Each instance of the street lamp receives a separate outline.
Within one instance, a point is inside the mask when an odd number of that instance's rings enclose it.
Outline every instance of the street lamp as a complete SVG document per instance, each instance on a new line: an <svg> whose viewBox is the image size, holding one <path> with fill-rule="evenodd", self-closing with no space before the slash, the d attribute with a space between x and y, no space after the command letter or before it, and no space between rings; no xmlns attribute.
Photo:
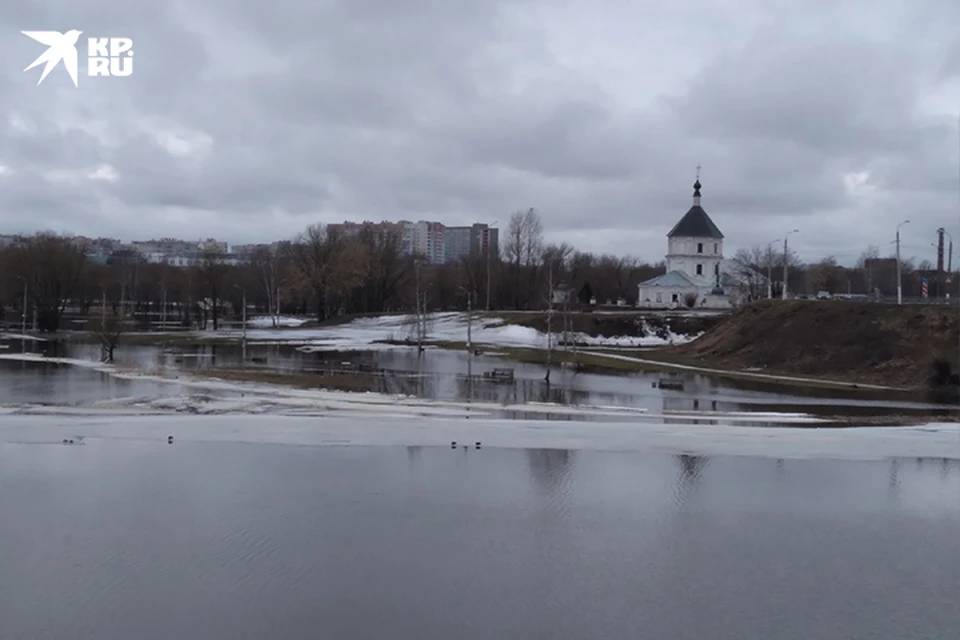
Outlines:
<svg viewBox="0 0 960 640"><path fill-rule="evenodd" d="M244 288L234 284L234 287L242 292L242 359L245 366L246 362L247 330L246 313L247 308L246 299L246 293Z"/></svg>
<svg viewBox="0 0 960 640"><path fill-rule="evenodd" d="M896 226L896 246L897 280L897 304L902 306L902 280L901 267L900 244L900 227L910 222L910 220L905 220Z"/></svg>
<svg viewBox="0 0 960 640"><path fill-rule="evenodd" d="M275 313L274 326L279 328L280 324L280 287L286 283L286 278L278 280L276 287L275 309Z"/></svg>
<svg viewBox="0 0 960 640"><path fill-rule="evenodd" d="M491 309L491 285L492 241L492 237L490 230L498 224L498 221L494 221L492 224L488 225L486 232L487 236L487 276L486 299L486 309L489 313ZM499 255L499 242L497 242L497 250Z"/></svg>
<svg viewBox="0 0 960 640"><path fill-rule="evenodd" d="M767 244L768 246L766 260L768 263L768 285L767 287L768 299L772 299L772 265L773 251L772 246L776 243L780 242L780 239L776 239Z"/></svg>
<svg viewBox="0 0 960 640"><path fill-rule="evenodd" d="M26 325L27 313L28 291L28 285L26 279L20 276L16 276L17 279L23 282L24 286L23 303L21 329L21 351L26 354Z"/></svg>
<svg viewBox="0 0 960 640"><path fill-rule="evenodd" d="M468 316L467 339L467 347L468 353L471 357L472 355L472 292L461 286L457 287L467 295L467 312Z"/></svg>
<svg viewBox="0 0 960 640"><path fill-rule="evenodd" d="M789 261L788 246L788 238L790 234L800 232L797 228L786 233L783 241L784 245L783 246L784 259L783 272L782 297L783 301L787 299L788 291L788 265Z"/></svg>
<svg viewBox="0 0 960 640"><path fill-rule="evenodd" d="M26 334L27 305L28 299L28 286L27 282L24 278L20 276L16 276L17 279L23 282L24 287L23 302L22 317L21 330L21 334L25 336Z"/></svg>

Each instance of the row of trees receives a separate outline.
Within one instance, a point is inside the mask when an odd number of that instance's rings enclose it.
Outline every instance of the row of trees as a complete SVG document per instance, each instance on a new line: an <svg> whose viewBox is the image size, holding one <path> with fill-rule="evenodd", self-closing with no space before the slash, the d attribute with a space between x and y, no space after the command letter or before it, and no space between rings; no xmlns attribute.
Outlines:
<svg viewBox="0 0 960 640"><path fill-rule="evenodd" d="M149 316L154 324L218 329L226 313L237 317L245 296L250 312L278 316L282 314L311 314L321 321L336 315L414 310L417 289L423 293L428 310L464 309L469 291L475 308L542 309L550 268L555 282L590 282L595 296L603 300L635 297L636 284L663 271L663 265L644 264L636 259L578 253L567 245L545 245L541 217L533 210L515 213L508 225L499 255L473 255L454 264L429 265L403 253L399 237L370 230L345 236L322 225L313 225L291 241L257 248L247 264L232 266L221 252L206 250L192 268L148 263L132 252L117 252L104 264L93 263L65 237L43 232L0 251L0 304L20 315L25 297L31 323L44 332L73 327L65 319Z"/></svg>
<svg viewBox="0 0 960 640"><path fill-rule="evenodd" d="M580 252L567 244L545 244L542 220L535 210L515 212L504 231L499 256L473 255L454 264L438 265L420 264L402 251L399 237L370 230L344 236L322 225L313 225L291 241L258 248L247 264L231 266L222 253L208 249L194 266L185 268L148 263L132 252L116 252L105 265L92 262L66 238L50 233L40 233L0 251L0 306L22 313L25 293L31 321L42 332L75 327L64 319L116 317L149 317L155 327L191 326L218 329L225 314L237 317L245 296L250 312L265 314L311 314L321 321L336 315L415 310L418 290L428 310L465 309L469 292L475 308L512 309L542 309L547 305L549 284L572 288L584 304L593 297L602 303L622 299L630 303L636 300L637 284L664 272L664 262L646 263L634 258ZM892 294L896 289L895 269L871 247L852 270L830 258L805 266L795 254L789 256L789 291L815 293L819 291ZM766 282L756 275L771 273L774 296L781 291L784 255L767 250L740 250L735 259L742 269L743 298L752 299L767 297ZM919 295L920 270L908 262L903 263L905 295Z"/></svg>

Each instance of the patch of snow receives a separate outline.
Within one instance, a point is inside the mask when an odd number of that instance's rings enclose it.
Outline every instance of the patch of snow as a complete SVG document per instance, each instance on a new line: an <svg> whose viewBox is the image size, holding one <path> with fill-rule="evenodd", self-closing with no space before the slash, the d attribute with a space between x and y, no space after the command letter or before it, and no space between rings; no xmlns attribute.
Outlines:
<svg viewBox="0 0 960 640"><path fill-rule="evenodd" d="M0 340L12 340L23 341L44 342L48 342L50 341L46 338L17 333L0 333Z"/></svg>
<svg viewBox="0 0 960 640"><path fill-rule="evenodd" d="M315 350L376 350L397 347L383 343L414 338L415 317L408 315L387 315L377 317L356 319L343 325L309 329L286 330L282 329L257 329L247 332L248 341L258 344L295 344ZM547 336L533 328L505 323L502 319L474 317L471 335L473 343L478 346L533 348L546 348ZM597 337L575 332L570 338L581 345L597 347L651 347L685 343L700 337L668 333L666 338L653 335L641 337ZM427 314L427 342L467 342L468 314L457 312ZM239 338L243 332L232 330L217 334L232 338ZM560 332L554 332L554 339L560 339Z"/></svg>
<svg viewBox="0 0 960 640"><path fill-rule="evenodd" d="M272 316L260 316L247 319L248 327L264 328L268 328L277 326L282 327L298 327L308 322L308 319L282 316L278 317Z"/></svg>

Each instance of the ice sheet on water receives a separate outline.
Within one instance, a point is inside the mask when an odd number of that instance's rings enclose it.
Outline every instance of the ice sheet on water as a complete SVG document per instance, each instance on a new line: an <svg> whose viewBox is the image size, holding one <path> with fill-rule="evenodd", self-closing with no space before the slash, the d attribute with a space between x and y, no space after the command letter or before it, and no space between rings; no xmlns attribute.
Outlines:
<svg viewBox="0 0 960 640"><path fill-rule="evenodd" d="M69 436L82 435L89 441L100 439L139 439L165 442L169 434L179 443L194 441L306 445L361 445L448 446L451 441L470 443L481 441L485 447L536 448L677 453L711 456L755 456L777 458L819 458L875 460L897 457L960 459L960 424L931 424L920 427L823 429L771 428L684 424L591 423L574 421L517 421L486 419L438 418L427 420L372 414L321 418L297 416L157 416L90 416L79 422L74 416L5 416L0 426L0 441L12 443L56 443Z"/></svg>
<svg viewBox="0 0 960 640"><path fill-rule="evenodd" d="M266 328L278 326L281 327L297 327L301 326L309 321L308 319L282 316L256 316L258 317L249 318L247 322L249 327Z"/></svg>

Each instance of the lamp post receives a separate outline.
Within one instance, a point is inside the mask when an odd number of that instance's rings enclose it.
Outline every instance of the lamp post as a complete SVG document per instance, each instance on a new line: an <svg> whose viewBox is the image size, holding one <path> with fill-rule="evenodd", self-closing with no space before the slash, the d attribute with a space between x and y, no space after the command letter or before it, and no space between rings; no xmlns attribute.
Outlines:
<svg viewBox="0 0 960 640"><path fill-rule="evenodd" d="M896 269L897 277L897 304L902 306L902 278L901 267L900 244L900 227L910 222L910 220L905 220L896 226L896 263L897 271Z"/></svg>
<svg viewBox="0 0 960 640"><path fill-rule="evenodd" d="M21 328L21 334L26 335L27 304L28 302L28 286L27 282L24 278L20 276L16 276L18 280L22 281L24 286L23 301L22 317Z"/></svg>
<svg viewBox="0 0 960 640"><path fill-rule="evenodd" d="M492 235L489 231L499 223L495 220L492 224L488 225L486 232L487 236L487 276L486 299L486 310L491 311L491 276L492 250ZM499 256L499 244L497 241L497 251Z"/></svg>
<svg viewBox="0 0 960 640"><path fill-rule="evenodd" d="M22 316L21 327L21 351L26 354L26 324L27 314L28 292L28 285L26 279L20 276L16 276L18 280L22 281L24 285Z"/></svg>
<svg viewBox="0 0 960 640"><path fill-rule="evenodd" d="M784 256L783 274L782 295L782 300L786 300L788 295L788 265L789 261L788 244L788 238L790 234L799 232L798 228L788 232L783 239L784 246L783 250Z"/></svg>
<svg viewBox="0 0 960 640"><path fill-rule="evenodd" d="M772 300L772 273L773 251L772 246L780 241L780 239L776 239L767 244L768 246L766 260L768 264L768 273L767 298Z"/></svg>
<svg viewBox="0 0 960 640"><path fill-rule="evenodd" d="M242 292L242 359L245 366L247 359L246 355L247 337L247 331L246 312L247 308L246 299L246 293L244 288L235 284L233 286Z"/></svg>
<svg viewBox="0 0 960 640"><path fill-rule="evenodd" d="M287 282L285 278L279 280L276 286L275 311L275 315L274 326L279 328L280 322L280 287Z"/></svg>
<svg viewBox="0 0 960 640"><path fill-rule="evenodd" d="M472 292L461 286L458 288L465 293L467 297L467 313L468 317L467 336L467 346L468 354L472 356Z"/></svg>

